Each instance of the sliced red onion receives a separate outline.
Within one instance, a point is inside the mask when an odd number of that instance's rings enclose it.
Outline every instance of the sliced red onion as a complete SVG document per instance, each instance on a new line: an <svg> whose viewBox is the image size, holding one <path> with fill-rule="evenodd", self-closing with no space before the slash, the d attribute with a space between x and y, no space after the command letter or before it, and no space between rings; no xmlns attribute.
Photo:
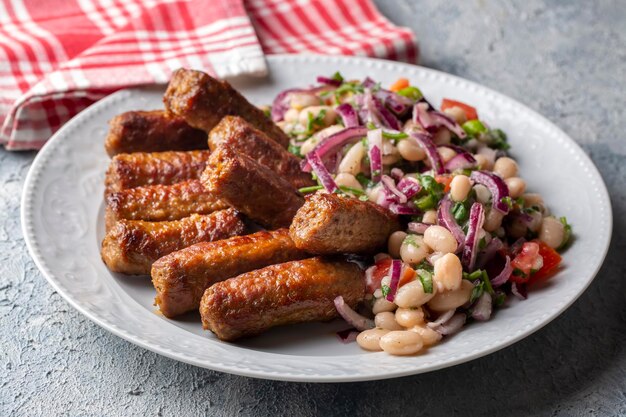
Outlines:
<svg viewBox="0 0 626 417"><path fill-rule="evenodd" d="M425 223L417 222L409 222L407 227L409 231L419 234L424 234L425 232L431 225Z"/></svg>
<svg viewBox="0 0 626 417"><path fill-rule="evenodd" d="M413 108L413 121L424 129L427 130L436 129L437 125L430 112L429 111L429 105L424 102L418 102Z"/></svg>
<svg viewBox="0 0 626 417"><path fill-rule="evenodd" d="M383 89L379 89L378 91L374 92L374 96L383 102L387 106L396 114L399 115L403 114L413 106L414 101L408 97L402 96L392 91Z"/></svg>
<svg viewBox="0 0 626 417"><path fill-rule="evenodd" d="M392 168L390 172L390 176L397 182L398 182L403 178L405 174L400 168L395 167L393 168Z"/></svg>
<svg viewBox="0 0 626 417"><path fill-rule="evenodd" d="M466 137L466 133L458 123L448 116L442 113L435 111L430 112L431 117L437 125L440 125L445 127L454 133L460 138L462 139Z"/></svg>
<svg viewBox="0 0 626 417"><path fill-rule="evenodd" d="M374 321L363 316L354 311L350 306L346 304L342 296L339 296L334 299L334 304L338 312L342 318L356 329L360 331L371 329L375 327Z"/></svg>
<svg viewBox="0 0 626 417"><path fill-rule="evenodd" d="M457 332L462 328L466 321L466 315L463 313L457 313L448 320L447 322L442 324L435 329L437 332L443 335L451 335Z"/></svg>
<svg viewBox="0 0 626 417"><path fill-rule="evenodd" d="M387 301L393 302L399 285L399 282L403 264L401 260L393 259L390 270L391 272L391 278L389 287L390 289L386 297Z"/></svg>
<svg viewBox="0 0 626 417"><path fill-rule="evenodd" d="M511 288L511 292L518 298L522 300L528 299L527 298L527 289L526 284L518 284L514 282L513 281Z"/></svg>
<svg viewBox="0 0 626 417"><path fill-rule="evenodd" d="M483 205L475 201L471 206L468 226L468 230L465 241L462 258L462 262L468 271L473 271L478 251L478 242L479 232L483 225L485 218Z"/></svg>
<svg viewBox="0 0 626 417"><path fill-rule="evenodd" d="M416 216L422 214L422 211L414 207L409 206L408 204L390 203L388 209L393 213L399 215Z"/></svg>
<svg viewBox="0 0 626 417"><path fill-rule="evenodd" d="M345 344L355 342L360 332L351 328L350 329L346 329L341 331L336 332L336 334L340 341Z"/></svg>
<svg viewBox="0 0 626 417"><path fill-rule="evenodd" d="M483 251L480 252L477 258L477 262L476 264L477 268L481 268L489 262L495 255L498 251L504 248L504 244L499 238L495 237L496 238L492 238Z"/></svg>
<svg viewBox="0 0 626 417"><path fill-rule="evenodd" d="M476 160L469 152L463 152L465 153L460 153L451 158L445 165L445 169L449 172L461 169L468 169L476 167Z"/></svg>
<svg viewBox="0 0 626 417"><path fill-rule="evenodd" d="M342 83L342 82L343 81L330 78L323 76L318 76L316 80L318 83L328 85L335 87L339 87Z"/></svg>
<svg viewBox="0 0 626 417"><path fill-rule="evenodd" d="M427 325L430 328L436 328L445 323L449 321L455 313L457 309L452 309L445 312L439 316L436 320L432 322L428 322Z"/></svg>
<svg viewBox="0 0 626 417"><path fill-rule="evenodd" d="M378 197L376 203L381 206L385 208L389 208L390 204L395 203L396 203L396 196L390 192L385 188L383 186L378 195Z"/></svg>
<svg viewBox="0 0 626 417"><path fill-rule="evenodd" d="M349 127L325 138L312 149L309 153L316 153L320 158L324 158L329 153L336 148L352 141L352 140L366 136L368 132L366 127L361 126L359 127ZM306 172L311 172L311 166L305 158L302 165L302 170Z"/></svg>
<svg viewBox="0 0 626 417"><path fill-rule="evenodd" d="M377 84L375 81L368 76L368 77L365 78L362 83L362 86L366 88L372 88L376 86Z"/></svg>
<svg viewBox="0 0 626 417"><path fill-rule="evenodd" d="M386 175L382 175L381 180L382 183L385 188L397 197L397 202L401 204L405 204L408 200L406 195L399 191L393 179Z"/></svg>
<svg viewBox="0 0 626 417"><path fill-rule="evenodd" d="M481 184L487 187L491 193L492 197L492 204L493 208L506 215L509 211L509 207L502 199L509 196L509 191L507 185L498 175L485 171L473 171L471 174L470 179L477 183Z"/></svg>
<svg viewBox="0 0 626 417"><path fill-rule="evenodd" d="M420 147L424 150L429 161L432 169L435 174L440 175L445 173L443 162L438 152L437 148L429 134L420 133L416 132L412 132L408 138L415 140Z"/></svg>
<svg viewBox="0 0 626 417"><path fill-rule="evenodd" d="M372 181L376 183L381 181L383 165L382 164L382 133L381 129L375 129L367 131L368 149L368 155L370 160L370 164L371 176Z"/></svg>
<svg viewBox="0 0 626 417"><path fill-rule="evenodd" d="M501 272L495 278L491 280L492 287L498 287L506 283L509 279L513 271L513 268L511 264L511 258L507 255L505 259L505 264Z"/></svg>
<svg viewBox="0 0 626 417"><path fill-rule="evenodd" d="M373 100L374 107L379 116L383 126L396 130L402 130L402 124L394 114L387 109L381 101L374 97Z"/></svg>
<svg viewBox="0 0 626 417"><path fill-rule="evenodd" d="M510 246L509 251L512 256L516 256L521 250L524 244L525 242L526 244L526 239L522 237L517 240Z"/></svg>
<svg viewBox="0 0 626 417"><path fill-rule="evenodd" d="M289 94L296 92L303 92L308 90L299 89L295 88L293 89L288 89L283 91L276 96L272 104L271 109L271 119L275 122L283 121L285 113L289 110L290 106L290 99Z"/></svg>
<svg viewBox="0 0 626 417"><path fill-rule="evenodd" d="M336 184L334 180L326 168L322 160L319 155L315 152L310 152L306 155L306 159L319 179L323 186L328 192L332 193L338 190L338 186Z"/></svg>
<svg viewBox="0 0 626 417"><path fill-rule="evenodd" d="M406 176L398 181L397 185L397 189L409 199L418 194L422 187L420 182L415 178L410 176Z"/></svg>
<svg viewBox="0 0 626 417"><path fill-rule="evenodd" d="M358 117L356 112L353 107L350 103L344 103L335 108L335 110L342 118L343 123L346 128L355 127L359 125Z"/></svg>
<svg viewBox="0 0 626 417"><path fill-rule="evenodd" d="M442 226L450 231L457 241L458 245L457 252L459 252L463 248L465 241L465 235L463 231L454 218L451 212L452 206L452 202L447 195L439 202L439 207L437 213L437 221L438 225Z"/></svg>
<svg viewBox="0 0 626 417"><path fill-rule="evenodd" d="M485 321L489 319L492 313L493 303L491 295L487 292L483 292L483 294L479 297L472 310L472 317L477 320L481 321Z"/></svg>

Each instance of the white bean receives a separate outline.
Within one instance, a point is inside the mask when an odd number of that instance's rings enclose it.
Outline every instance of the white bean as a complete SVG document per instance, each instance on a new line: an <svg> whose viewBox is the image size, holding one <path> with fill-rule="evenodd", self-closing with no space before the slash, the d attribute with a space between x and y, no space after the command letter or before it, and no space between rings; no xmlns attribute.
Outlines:
<svg viewBox="0 0 626 417"><path fill-rule="evenodd" d="M418 333L409 331L391 331L381 337L378 345L386 352L393 355L411 355L417 353L422 349L423 345L422 337Z"/></svg>
<svg viewBox="0 0 626 417"><path fill-rule="evenodd" d="M510 177L504 180L509 190L509 194L511 198L517 198L521 196L525 192L526 188L526 184L524 180L518 177Z"/></svg>
<svg viewBox="0 0 626 417"><path fill-rule="evenodd" d="M449 253L454 253L457 248L457 241L449 230L441 226L436 225L432 225L425 230L423 241L436 252Z"/></svg>
<svg viewBox="0 0 626 417"><path fill-rule="evenodd" d="M400 252L401 258L404 262L411 264L416 264L420 262L428 255L429 251L429 247L425 243L423 237L418 235L407 235L402 244L400 248Z"/></svg>
<svg viewBox="0 0 626 417"><path fill-rule="evenodd" d="M354 175L347 173L343 172L338 174L335 178L335 182L337 186L341 186L353 188L359 190L363 190L362 186L359 182Z"/></svg>
<svg viewBox="0 0 626 417"><path fill-rule="evenodd" d="M434 210L429 210L424 213L422 218L422 222L428 224L436 224L437 222L437 212Z"/></svg>
<svg viewBox="0 0 626 417"><path fill-rule="evenodd" d="M433 298L436 293L436 286L433 286L433 293L426 293L420 280L416 279L400 287L397 291L394 302L398 307L407 308L416 308L421 306Z"/></svg>
<svg viewBox="0 0 626 417"><path fill-rule="evenodd" d="M442 335L436 331L424 325L418 325L410 328L409 330L418 333L422 338L424 346L431 346L435 344L442 339Z"/></svg>
<svg viewBox="0 0 626 417"><path fill-rule="evenodd" d="M455 156L458 154L452 149L445 147L438 147L438 152L443 162L445 163L447 162Z"/></svg>
<svg viewBox="0 0 626 417"><path fill-rule="evenodd" d="M541 195L537 193L527 193L522 195L522 197L524 200L524 207L528 207L537 206L541 207L544 205L544 201Z"/></svg>
<svg viewBox="0 0 626 417"><path fill-rule="evenodd" d="M555 249L562 245L565 235L565 229L563 224L557 219L554 217L551 216L543 218L540 229L539 235L539 239L552 248Z"/></svg>
<svg viewBox="0 0 626 417"><path fill-rule="evenodd" d="M410 309L404 308L398 308L395 313L395 319L398 324L407 328L415 326L424 323L424 312L422 308L411 308Z"/></svg>
<svg viewBox="0 0 626 417"><path fill-rule="evenodd" d="M299 123L303 126L307 126L310 114L314 118L318 116L322 111L325 111L325 115L321 121L322 128L323 127L329 126L334 123L337 117L337 114L333 108L329 106L309 106L311 107L306 107L300 112L299 117ZM318 128L321 126L314 126L314 128Z"/></svg>
<svg viewBox="0 0 626 417"><path fill-rule="evenodd" d="M423 149L411 139L406 139L400 141L397 146L398 151L401 157L406 160L411 161L420 161L424 159L426 155Z"/></svg>
<svg viewBox="0 0 626 417"><path fill-rule="evenodd" d="M289 97L290 103L291 108L295 109L299 111L306 107L318 105L322 103L320 97L313 94L307 93L291 93Z"/></svg>
<svg viewBox="0 0 626 417"><path fill-rule="evenodd" d="M368 190L367 193L369 201L376 203L377 203L379 196L383 189L383 185L379 184L374 187Z"/></svg>
<svg viewBox="0 0 626 417"><path fill-rule="evenodd" d="M460 202L465 200L472 187L470 179L465 175L455 175L450 184L450 194L451 198L455 201Z"/></svg>
<svg viewBox="0 0 626 417"><path fill-rule="evenodd" d="M299 112L297 109L291 108L285 113L284 117L284 121L290 123L297 123L298 121Z"/></svg>
<svg viewBox="0 0 626 417"><path fill-rule="evenodd" d="M491 161L486 155L480 154L474 154L473 156L475 159L477 163L479 169L484 170L490 170L492 169L492 165Z"/></svg>
<svg viewBox="0 0 626 417"><path fill-rule="evenodd" d="M400 258L400 249L403 242L407 235L407 233L400 231L396 231L389 236L388 243L388 251L390 255L394 258Z"/></svg>
<svg viewBox="0 0 626 417"><path fill-rule="evenodd" d="M465 111L461 108L457 106L456 106L445 109L443 112L447 115L454 119L458 124L462 124L466 122L467 121L467 117Z"/></svg>
<svg viewBox="0 0 626 417"><path fill-rule="evenodd" d="M382 312L375 315L375 323L376 327L388 330L403 330L402 326L396 322L395 314L392 312Z"/></svg>
<svg viewBox="0 0 626 417"><path fill-rule="evenodd" d="M497 174L504 179L510 178L516 176L518 172L518 166L515 160L511 158L507 157L501 157L496 160L493 168L493 172Z"/></svg>
<svg viewBox="0 0 626 417"><path fill-rule="evenodd" d="M466 280L462 280L460 287L455 290L440 292L435 295L428 303L428 307L433 311L442 312L457 308L463 305L469 300L472 290L474 287L470 281Z"/></svg>
<svg viewBox="0 0 626 417"><path fill-rule="evenodd" d="M394 311L397 307L396 304L387 300L383 297L384 298L379 298L375 300L373 305L372 307L372 311L374 314L378 314L382 312L390 311Z"/></svg>
<svg viewBox="0 0 626 417"><path fill-rule="evenodd" d="M365 146L363 144L360 140L351 147L343 158L339 165L338 171L341 173L348 173L353 175L357 175L361 170L361 164L366 152Z"/></svg>
<svg viewBox="0 0 626 417"><path fill-rule="evenodd" d="M382 351L380 344L380 339L390 331L387 330L375 328L362 331L357 337L357 342L360 347L366 350L373 351Z"/></svg>
<svg viewBox="0 0 626 417"><path fill-rule="evenodd" d="M434 272L433 279L439 291L457 290L461 286L462 276L462 272L463 272L461 263L458 257L452 253L448 253L435 261L434 266Z"/></svg>
<svg viewBox="0 0 626 417"><path fill-rule="evenodd" d="M483 227L485 231L489 232L493 232L500 228L504 215L499 211L492 208L489 208L486 213L484 222Z"/></svg>

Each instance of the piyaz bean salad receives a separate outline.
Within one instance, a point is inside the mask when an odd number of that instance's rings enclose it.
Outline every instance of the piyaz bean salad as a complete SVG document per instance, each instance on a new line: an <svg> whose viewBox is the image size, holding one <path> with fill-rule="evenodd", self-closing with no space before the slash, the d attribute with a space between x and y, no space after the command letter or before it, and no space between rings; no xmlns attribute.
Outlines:
<svg viewBox="0 0 626 417"><path fill-rule="evenodd" d="M310 172L319 185L300 189L301 193L328 192L377 203L399 216L407 227L389 236L387 253L381 253L369 260L371 266L366 270L367 296L371 311L353 311L339 296L335 301L338 312L354 328L338 334L344 342L356 341L363 349L410 356L458 331L469 321L488 321L494 310L504 304L509 296L526 299L528 287L546 280L558 270L561 260L558 251L566 247L572 231L565 218L552 215L539 194L527 192L527 184L519 175L517 162L508 154L509 145L505 133L480 120L475 107L445 98L438 110L426 99L418 88L402 77L387 89L371 79L347 80L338 72L331 77L318 77L316 87L286 90L279 94L268 111L272 118L291 138L290 151L303 158L303 170Z"/></svg>

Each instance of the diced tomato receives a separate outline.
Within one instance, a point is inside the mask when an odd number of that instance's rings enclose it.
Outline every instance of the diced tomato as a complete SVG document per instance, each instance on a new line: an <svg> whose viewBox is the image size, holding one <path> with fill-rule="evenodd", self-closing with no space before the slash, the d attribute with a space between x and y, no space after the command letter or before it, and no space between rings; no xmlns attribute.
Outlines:
<svg viewBox="0 0 626 417"><path fill-rule="evenodd" d="M400 78L390 86L390 90L394 92L397 92L409 86L409 80L405 78Z"/></svg>
<svg viewBox="0 0 626 417"><path fill-rule="evenodd" d="M477 110L473 107L461 102L449 99L443 99L441 107L442 111L453 107L457 107L461 108L464 112L466 116L467 120L473 120L478 119Z"/></svg>
<svg viewBox="0 0 626 417"><path fill-rule="evenodd" d="M373 294L376 290L380 288L381 284L381 280L389 273L389 269L392 262L392 258L384 258L375 264L372 274L368 278L366 283L367 289L367 293Z"/></svg>
<svg viewBox="0 0 626 417"><path fill-rule="evenodd" d="M439 175L435 176L435 181L443 185L444 185L444 192L447 193L450 191L450 184L452 180L452 176L446 175Z"/></svg>
<svg viewBox="0 0 626 417"><path fill-rule="evenodd" d="M541 256L539 252L539 245L535 242L525 242L522 247L519 254L512 260L511 265L513 268L513 272L511 275L510 280L517 283L527 283L532 269L540 269L542 266L541 262L542 262Z"/></svg>
<svg viewBox="0 0 626 417"><path fill-rule="evenodd" d="M404 273L402 275L399 281L399 283L398 287L400 287L410 282L414 279L416 272L414 269L407 265L405 265Z"/></svg>
<svg viewBox="0 0 626 417"><path fill-rule="evenodd" d="M528 281L529 285L549 279L557 271L562 259L558 252L540 240L534 240L539 246L539 253L543 259L543 265L537 272L533 273Z"/></svg>

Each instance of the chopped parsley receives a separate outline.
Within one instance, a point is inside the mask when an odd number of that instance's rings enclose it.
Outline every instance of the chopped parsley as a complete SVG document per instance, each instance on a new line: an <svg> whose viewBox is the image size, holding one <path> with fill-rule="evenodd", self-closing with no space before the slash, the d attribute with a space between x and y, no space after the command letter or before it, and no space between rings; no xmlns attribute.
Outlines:
<svg viewBox="0 0 626 417"><path fill-rule="evenodd" d="M424 269L419 269L416 271L420 280L425 293L433 293L433 281L432 276L433 276L432 272L429 271Z"/></svg>
<svg viewBox="0 0 626 417"><path fill-rule="evenodd" d="M497 307L499 307L503 305L506 299L506 294L503 292L497 292L494 301L494 305Z"/></svg>
<svg viewBox="0 0 626 417"><path fill-rule="evenodd" d="M295 155L301 158L305 157L301 154L301 146L293 145L295 144L290 144L288 148L288 151Z"/></svg>
<svg viewBox="0 0 626 417"><path fill-rule="evenodd" d="M324 121L326 114L326 109L323 109L315 116L310 112L307 113L308 121L307 119L306 131L308 135L312 134L317 128L324 127L325 124Z"/></svg>
<svg viewBox="0 0 626 417"><path fill-rule="evenodd" d="M502 130L498 129L491 129L486 132L480 134L480 139L487 144L491 149L508 150L510 146L507 141L507 136Z"/></svg>
<svg viewBox="0 0 626 417"><path fill-rule="evenodd" d="M383 297L385 297L389 294L390 290L390 287L387 285L382 285L381 288L382 293Z"/></svg>
<svg viewBox="0 0 626 417"><path fill-rule="evenodd" d="M423 95L420 89L414 86L408 86L398 91L397 94L411 99L415 101L416 101L420 100L423 96Z"/></svg>
<svg viewBox="0 0 626 417"><path fill-rule="evenodd" d="M359 196L364 196L365 194L366 193L362 190L355 188L347 186L339 186L339 189L345 193L354 194L352 195Z"/></svg>
<svg viewBox="0 0 626 417"><path fill-rule="evenodd" d="M454 217L458 224L460 224L466 221L469 217L469 211L465 204L461 202L456 202L458 203L455 203L452 209L453 218Z"/></svg>
<svg viewBox="0 0 626 417"><path fill-rule="evenodd" d="M339 71L336 71L330 78L336 81L338 81L343 83L344 79L344 78Z"/></svg>
<svg viewBox="0 0 626 417"><path fill-rule="evenodd" d="M571 238L572 232L572 228L570 224L569 225L565 216L564 216L559 219L562 224L563 224L564 228L564 236L563 240L561 244L557 249L558 250L564 249L569 243Z"/></svg>
<svg viewBox="0 0 626 417"><path fill-rule="evenodd" d="M408 234L403 241L403 244L414 246L414 247L418 248L421 246L417 243L416 239L416 235L412 234Z"/></svg>
<svg viewBox="0 0 626 417"><path fill-rule="evenodd" d="M323 186L319 185L315 186L311 186L300 188L298 191L303 194L311 193L324 188Z"/></svg>
<svg viewBox="0 0 626 417"><path fill-rule="evenodd" d="M435 208L443 196L444 194L444 186L436 181L435 178L429 175L418 175L418 179L422 185L422 189L413 200L417 208L424 211Z"/></svg>
<svg viewBox="0 0 626 417"><path fill-rule="evenodd" d="M473 288L471 293L469 302L470 304L476 301L483 294L484 290L484 284L482 281Z"/></svg>

